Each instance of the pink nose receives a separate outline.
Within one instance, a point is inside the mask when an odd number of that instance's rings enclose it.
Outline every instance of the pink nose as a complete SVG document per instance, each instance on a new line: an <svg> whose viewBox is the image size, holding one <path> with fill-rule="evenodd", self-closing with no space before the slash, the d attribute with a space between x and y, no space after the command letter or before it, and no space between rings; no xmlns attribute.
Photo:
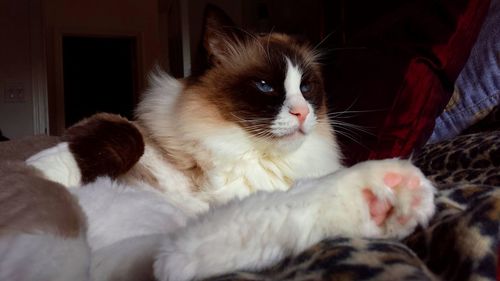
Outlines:
<svg viewBox="0 0 500 281"><path fill-rule="evenodd" d="M289 113L296 116L300 124L302 125L309 113L309 109L307 105L297 105L299 106L294 106L290 108Z"/></svg>

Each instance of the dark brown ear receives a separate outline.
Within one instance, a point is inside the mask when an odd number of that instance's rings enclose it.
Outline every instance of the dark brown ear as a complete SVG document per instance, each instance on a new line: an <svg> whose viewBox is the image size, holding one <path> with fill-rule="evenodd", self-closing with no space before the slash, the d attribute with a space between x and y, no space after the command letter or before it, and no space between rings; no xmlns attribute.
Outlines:
<svg viewBox="0 0 500 281"><path fill-rule="evenodd" d="M205 9L204 20L203 43L206 52L209 58L209 61L214 64L218 64L228 53L231 48L245 37L244 32L238 28L225 12L221 9L211 4L208 4Z"/></svg>

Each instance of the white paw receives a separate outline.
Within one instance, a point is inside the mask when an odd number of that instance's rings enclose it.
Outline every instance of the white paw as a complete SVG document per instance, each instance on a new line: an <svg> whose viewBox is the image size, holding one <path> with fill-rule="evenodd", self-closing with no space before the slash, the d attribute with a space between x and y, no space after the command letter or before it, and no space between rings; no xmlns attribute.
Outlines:
<svg viewBox="0 0 500 281"><path fill-rule="evenodd" d="M372 225L378 230L376 236L382 238L402 238L410 234L418 224L426 226L435 211L434 197L435 189L429 180L424 176L420 170L408 161L395 159L386 159L388 160L369 161L358 164L349 169L351 173L350 180L354 180L356 184L348 185L352 188L357 188L360 192L359 196L363 198L367 208Z"/></svg>
<svg viewBox="0 0 500 281"><path fill-rule="evenodd" d="M402 238L411 233L418 224L426 225L434 212L434 188L419 170L408 161L392 160L368 161L318 179L314 179L298 183L294 190L286 192L260 193L242 200L214 209L163 241L155 261L155 277L160 281L181 281L218 275L240 269L256 270L271 265L289 253L297 253L325 238L340 235L347 235L380 238Z"/></svg>

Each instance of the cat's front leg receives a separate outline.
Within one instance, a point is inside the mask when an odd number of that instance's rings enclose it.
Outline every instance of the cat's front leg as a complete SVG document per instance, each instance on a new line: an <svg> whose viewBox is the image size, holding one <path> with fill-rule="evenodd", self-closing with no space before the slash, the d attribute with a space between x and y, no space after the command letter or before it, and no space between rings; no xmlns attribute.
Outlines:
<svg viewBox="0 0 500 281"><path fill-rule="evenodd" d="M155 263L155 275L160 280L188 280L216 275L240 269L253 270L264 269L288 255L295 254L327 237L340 236L387 238L400 238L410 234L418 224L426 224L434 212L433 194L434 188L418 169L407 161L394 160L368 161L319 179L299 182L299 186L287 192L260 193L241 201L234 201L201 217L165 240L160 250Z"/></svg>
<svg viewBox="0 0 500 281"><path fill-rule="evenodd" d="M435 189L431 182L424 176L420 170L409 161L396 159L389 159L385 160L366 161L327 177L322 186L326 193L335 193L339 198L336 202L336 211L347 214L346 227L342 227L346 235L381 238L403 238L410 234L418 224L426 225L435 211L434 197ZM327 221L326 217L320 221L325 229L328 229L328 224L332 224L339 220L334 213L329 212L332 220ZM330 229L335 235L339 230ZM337 186L337 189L332 189L331 186ZM358 224L359 230L354 226Z"/></svg>

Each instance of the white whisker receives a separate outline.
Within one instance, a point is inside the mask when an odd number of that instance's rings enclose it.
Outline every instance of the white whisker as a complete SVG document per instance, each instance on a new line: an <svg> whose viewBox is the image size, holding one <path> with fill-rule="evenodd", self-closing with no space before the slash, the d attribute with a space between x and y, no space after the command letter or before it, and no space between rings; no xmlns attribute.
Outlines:
<svg viewBox="0 0 500 281"><path fill-rule="evenodd" d="M336 112L330 112L326 114L329 116L341 116L346 114L361 113L374 112L378 112L386 110L387 109L374 109L372 110L348 110Z"/></svg>
<svg viewBox="0 0 500 281"><path fill-rule="evenodd" d="M371 128L373 129L373 127L368 127L352 124L344 122L335 121L331 121L330 124L335 125L339 126L337 127L342 127L348 129L353 129L373 136L376 135L367 129Z"/></svg>
<svg viewBox="0 0 500 281"><path fill-rule="evenodd" d="M363 144L359 141L355 139L356 138L350 135L345 131L343 131L336 129L338 130L334 130L335 132L336 133L340 135L345 137L350 140L353 141L361 146L366 149L369 150L369 148L365 145Z"/></svg>

